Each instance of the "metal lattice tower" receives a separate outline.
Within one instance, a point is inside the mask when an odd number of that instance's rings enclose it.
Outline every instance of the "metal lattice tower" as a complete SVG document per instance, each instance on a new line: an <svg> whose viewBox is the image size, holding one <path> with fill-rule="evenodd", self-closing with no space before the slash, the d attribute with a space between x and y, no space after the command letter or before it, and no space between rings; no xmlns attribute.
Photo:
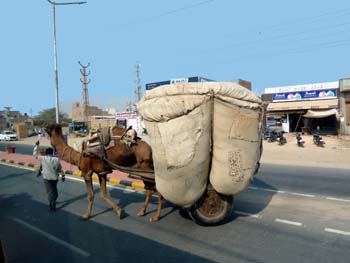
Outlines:
<svg viewBox="0 0 350 263"><path fill-rule="evenodd" d="M82 90L83 108L83 117L85 122L88 122L89 112L89 102L88 87L89 82L90 84L91 79L87 79L87 76L89 76L91 72L86 70L90 65L90 63L89 63L85 66L79 62L80 66L82 67L80 70L82 77L80 80L82 83L83 92Z"/></svg>
<svg viewBox="0 0 350 263"><path fill-rule="evenodd" d="M136 70L136 74L135 87L135 92L134 90L135 98L135 104L141 100L142 94L142 90L141 81L140 72L141 64L139 63L138 62L135 66Z"/></svg>

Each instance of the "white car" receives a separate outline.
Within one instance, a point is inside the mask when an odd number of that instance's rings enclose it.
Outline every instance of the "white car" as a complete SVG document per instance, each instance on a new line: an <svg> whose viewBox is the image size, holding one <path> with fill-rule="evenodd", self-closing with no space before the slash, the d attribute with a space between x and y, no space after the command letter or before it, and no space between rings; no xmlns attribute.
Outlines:
<svg viewBox="0 0 350 263"><path fill-rule="evenodd" d="M0 133L0 140L10 141L13 140L17 140L17 136L16 133L15 133L11 131L4 131Z"/></svg>

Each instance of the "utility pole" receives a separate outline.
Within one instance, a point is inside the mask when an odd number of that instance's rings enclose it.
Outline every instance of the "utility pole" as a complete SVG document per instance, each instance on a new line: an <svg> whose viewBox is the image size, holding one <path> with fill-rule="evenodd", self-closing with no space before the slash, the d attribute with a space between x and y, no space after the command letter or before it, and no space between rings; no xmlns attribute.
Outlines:
<svg viewBox="0 0 350 263"><path fill-rule="evenodd" d="M87 80L87 76L89 76L91 72L89 70L88 74L86 70L90 65L90 63L89 63L85 66L79 61L80 66L82 67L80 70L82 77L80 80L82 82L83 90L82 94L83 100L83 116L84 120L86 123L87 125L89 113L88 111L89 107L88 85L91 81L91 79Z"/></svg>
<svg viewBox="0 0 350 263"><path fill-rule="evenodd" d="M53 1L49 0L47 1L52 5L53 15L53 25L54 45L54 70L55 78L56 98L56 123L59 123L59 103L58 84L58 76L57 61L57 57L56 38L56 20L55 9L56 5L71 5L75 4L78 5L87 3L85 2L73 2L57 3Z"/></svg>
<svg viewBox="0 0 350 263"><path fill-rule="evenodd" d="M140 101L142 96L142 88L141 83L140 70L141 66L140 63L138 63L135 65L136 71L135 89L134 91L135 97L135 103L133 104L137 105L135 104Z"/></svg>

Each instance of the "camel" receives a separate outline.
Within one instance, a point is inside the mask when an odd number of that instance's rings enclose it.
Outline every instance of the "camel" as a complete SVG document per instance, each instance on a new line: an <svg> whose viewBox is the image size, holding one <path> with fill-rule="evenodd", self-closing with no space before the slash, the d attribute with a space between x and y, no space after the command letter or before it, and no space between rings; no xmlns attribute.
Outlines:
<svg viewBox="0 0 350 263"><path fill-rule="evenodd" d="M45 129L50 138L51 144L57 151L62 159L78 167L84 179L86 186L88 198L88 204L86 212L80 216L84 220L90 219L94 197L92 178L93 173L96 173L99 179L101 191L101 196L104 201L111 206L121 219L124 211L109 198L106 185L107 179L107 174L112 173L112 167L97 156L84 154L75 150L66 143L63 136L61 125L56 123L48 125ZM143 171L153 171L153 163L151 147L144 141L137 137L136 142L129 146L121 141L121 137L125 134L126 130L116 126L111 129L112 139L115 145L105 151L106 159L117 166L129 167L131 171L135 169ZM159 221L163 202L163 197L156 189L154 180L141 177L145 185L146 193L145 202L137 215L141 217L145 215L148 204L153 193L157 191L158 197L158 205L156 215L150 218L151 223Z"/></svg>

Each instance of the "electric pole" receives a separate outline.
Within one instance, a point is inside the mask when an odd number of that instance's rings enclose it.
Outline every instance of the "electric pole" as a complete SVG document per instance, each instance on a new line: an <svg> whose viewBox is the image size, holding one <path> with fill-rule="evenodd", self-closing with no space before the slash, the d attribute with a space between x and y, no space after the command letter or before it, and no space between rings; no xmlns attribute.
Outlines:
<svg viewBox="0 0 350 263"><path fill-rule="evenodd" d="M89 113L89 100L88 89L88 85L91 81L91 79L87 80L87 76L89 76L91 72L90 73L90 69L88 73L86 70L90 65L90 63L89 63L85 66L79 61L80 66L82 67L80 70L82 77L80 80L82 83L83 90L82 94L83 100L83 116L84 120L86 123L87 125Z"/></svg>
<svg viewBox="0 0 350 263"><path fill-rule="evenodd" d="M135 104L140 101L142 96L142 88L141 83L140 70L141 66L140 63L138 63L135 65L136 71L135 89L134 91L135 97L135 103L133 104L137 105Z"/></svg>
<svg viewBox="0 0 350 263"><path fill-rule="evenodd" d="M59 123L59 102L58 83L58 77L57 58L56 37L56 18L55 9L56 5L71 5L75 4L78 5L87 3L85 2L73 2L57 3L53 1L49 0L47 1L52 5L53 15L53 29L54 41L53 39L54 45L54 68L56 95L56 123Z"/></svg>

